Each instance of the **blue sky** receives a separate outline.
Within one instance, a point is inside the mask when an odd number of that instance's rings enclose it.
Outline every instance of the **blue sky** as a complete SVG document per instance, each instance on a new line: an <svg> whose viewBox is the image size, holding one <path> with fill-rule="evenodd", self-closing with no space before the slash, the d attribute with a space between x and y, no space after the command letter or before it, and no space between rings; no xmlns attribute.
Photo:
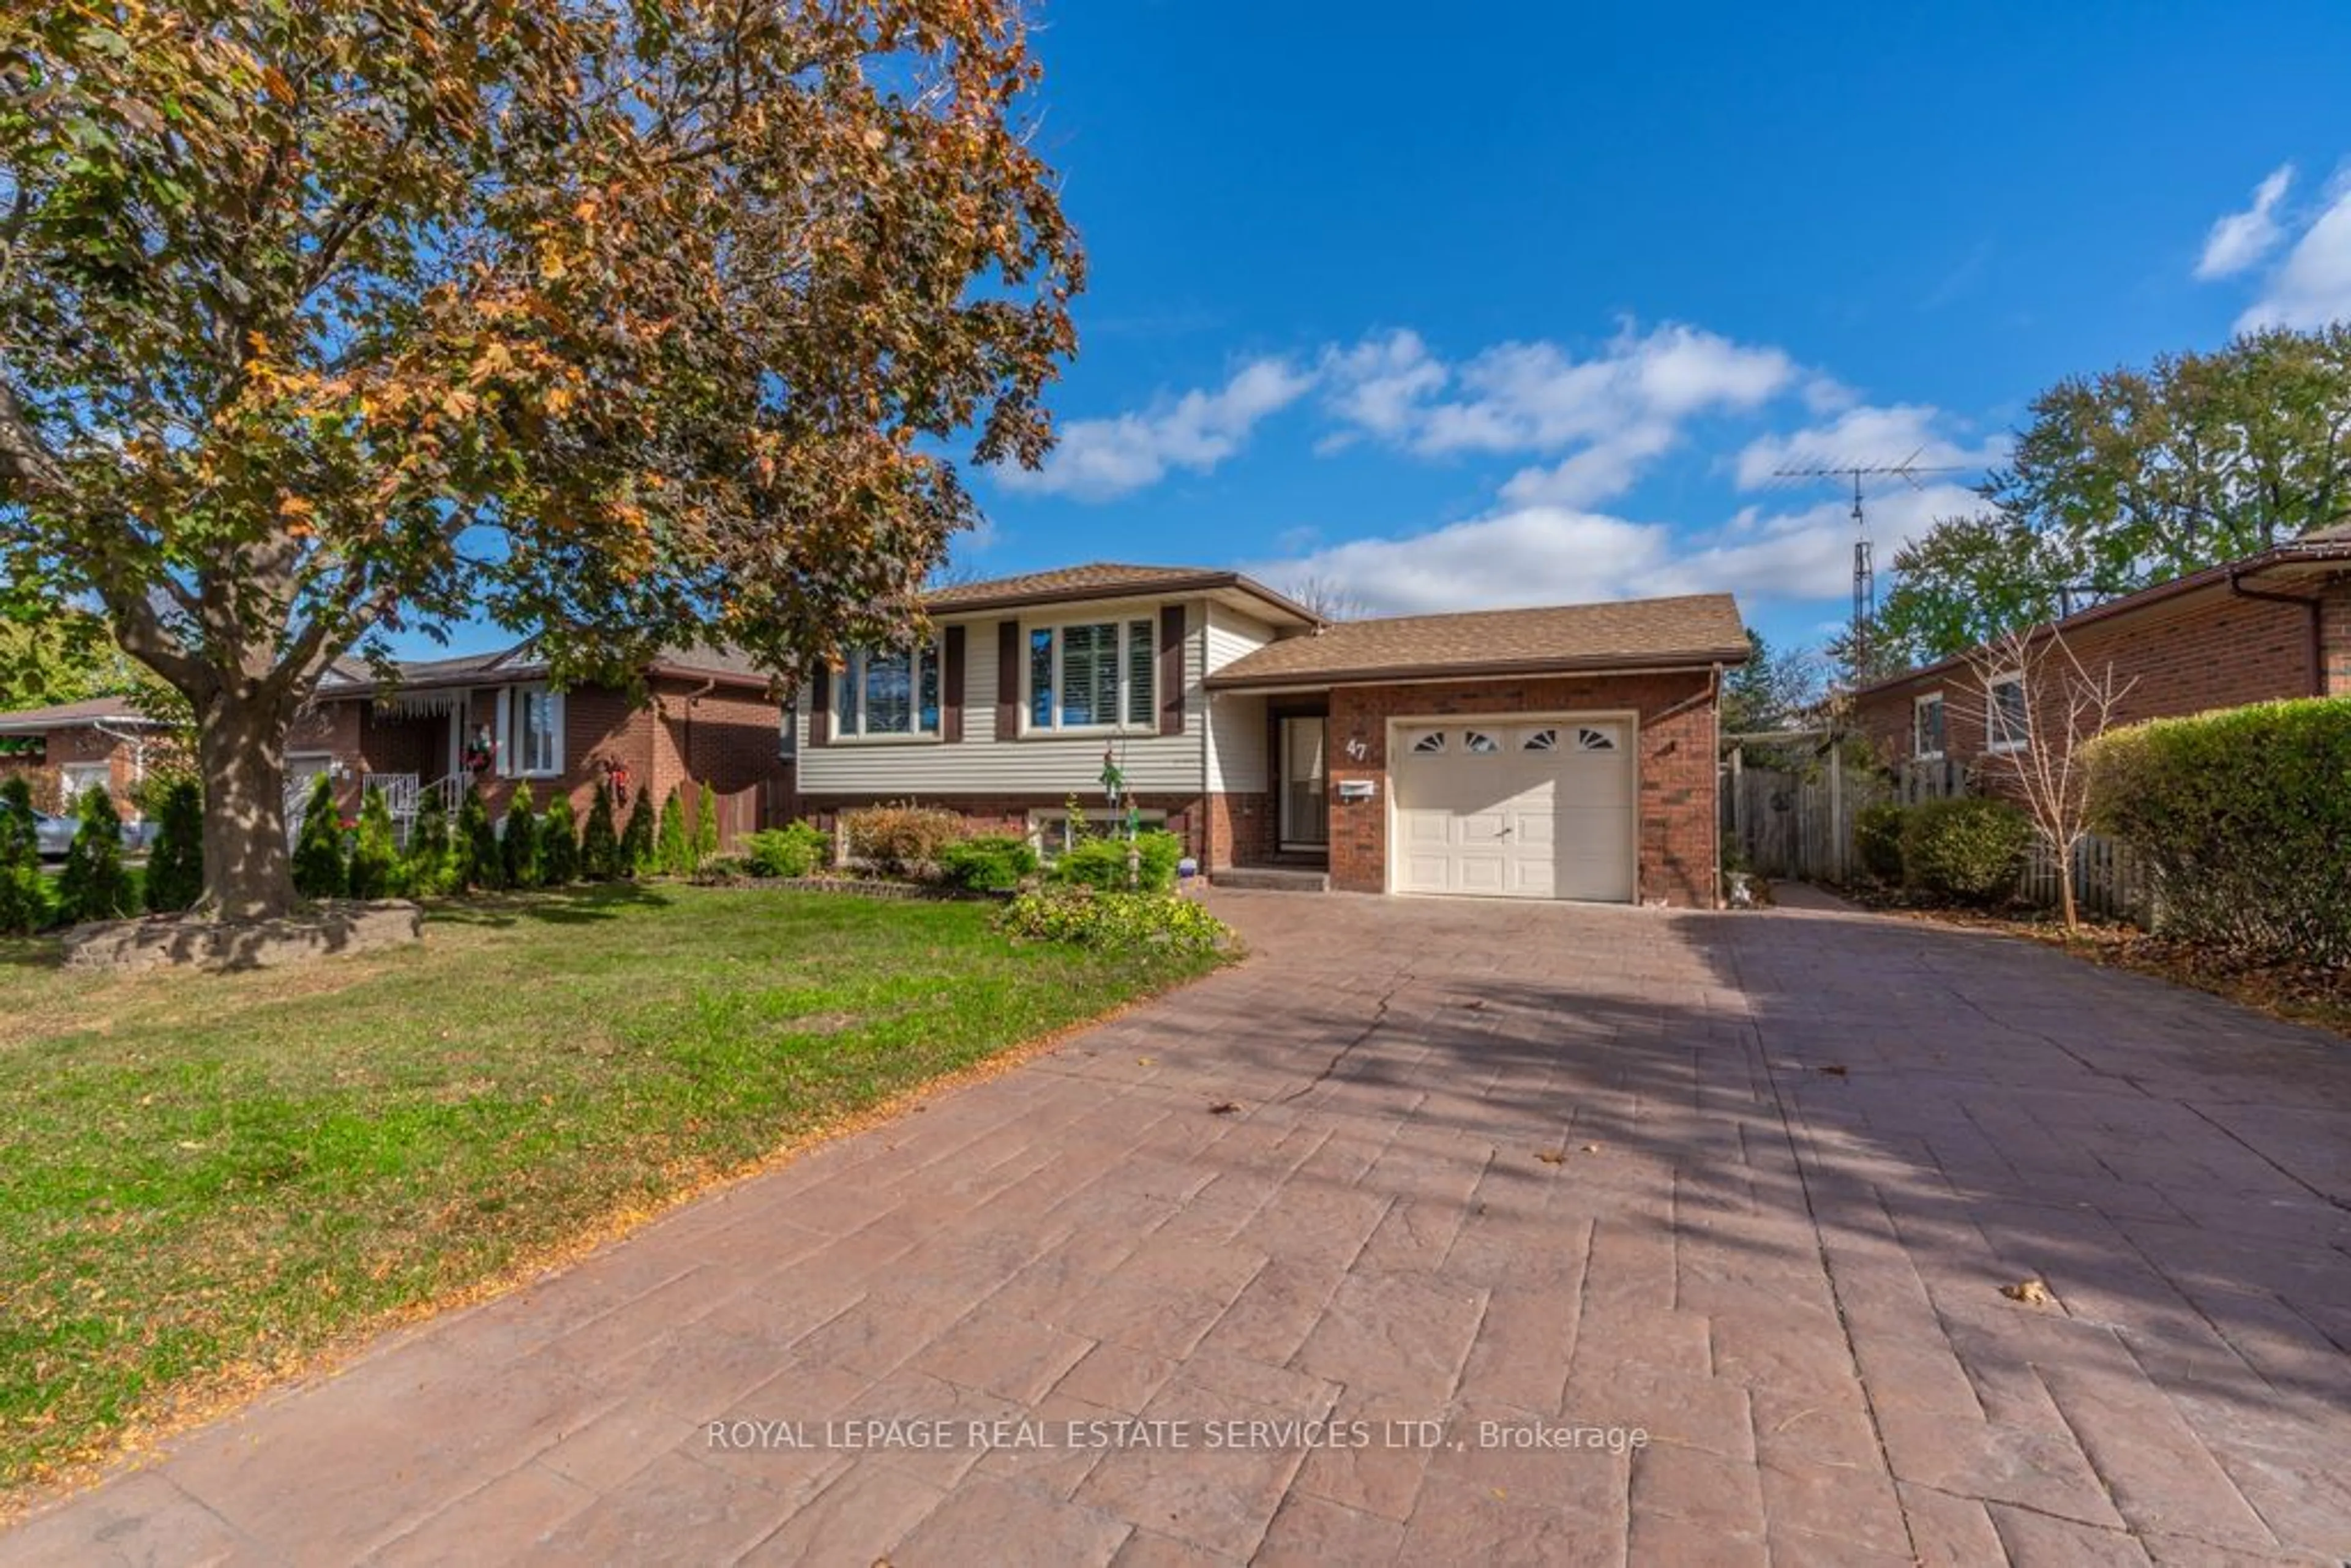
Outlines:
<svg viewBox="0 0 2351 1568"><path fill-rule="evenodd" d="M1981 468L2036 391L2061 376L2222 341L2240 322L2351 316L2351 6L2314 4L1870 6L1515 7L1067 0L1041 11L1040 140L1092 254L1080 357L1053 397L1066 441L1041 475L978 475L988 528L957 547L960 564L990 576L1098 558L1244 566L1279 585L1315 575L1387 612L1727 589L1775 642L1818 643L1835 627L1850 591L1847 506L1831 488L1770 481L1772 466L1906 458ZM1916 493L1896 486L1872 507L1879 552L1969 498L1948 485Z"/></svg>

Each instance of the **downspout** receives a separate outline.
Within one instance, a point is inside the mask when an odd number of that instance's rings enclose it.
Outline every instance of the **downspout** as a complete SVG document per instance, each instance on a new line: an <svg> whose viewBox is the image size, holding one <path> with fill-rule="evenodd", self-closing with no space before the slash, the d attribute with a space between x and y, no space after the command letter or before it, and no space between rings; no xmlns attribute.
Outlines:
<svg viewBox="0 0 2351 1568"><path fill-rule="evenodd" d="M2325 674L2322 601L2318 598L2248 589L2241 582L2242 573L2232 570L2226 580L2232 595L2250 600L2302 606L2307 612L2307 647L2312 696L2325 695Z"/></svg>
<svg viewBox="0 0 2351 1568"><path fill-rule="evenodd" d="M701 686L684 695L685 712L683 738L681 744L681 762L687 783L694 782L691 747L694 724L694 710L700 701L714 690L717 683L716 676L705 680Z"/></svg>
<svg viewBox="0 0 2351 1568"><path fill-rule="evenodd" d="M94 732L131 746L132 752L133 776L133 788L143 782L145 769L144 761L148 742L144 737L127 734L109 727L103 722L94 721L89 726Z"/></svg>

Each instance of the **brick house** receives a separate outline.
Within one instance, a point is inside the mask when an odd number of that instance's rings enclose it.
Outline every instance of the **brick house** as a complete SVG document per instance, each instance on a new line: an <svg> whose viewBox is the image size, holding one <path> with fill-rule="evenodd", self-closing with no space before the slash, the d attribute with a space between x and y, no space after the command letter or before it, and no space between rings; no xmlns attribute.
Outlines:
<svg viewBox="0 0 2351 1568"><path fill-rule="evenodd" d="M957 810L977 829L1026 835L1050 850L1068 832L1071 799L1094 821L1136 816L1175 832L1211 877L1272 866L1305 872L1340 890L1712 904L1716 893L1716 706L1722 671L1748 655L1743 626L1729 595L1332 622L1238 573L1188 568L1096 564L941 590L926 600L937 636L923 649L860 654L805 685L795 709L799 805L825 826L852 806L912 799ZM1119 807L1107 803L1105 768L1123 782Z"/></svg>
<svg viewBox="0 0 2351 1568"><path fill-rule="evenodd" d="M304 794L320 771L331 774L341 810L355 814L368 783L382 786L399 815L409 797L454 801L469 783L478 786L494 817L526 783L542 810L559 792L584 819L599 780L612 783L623 807L640 790L658 803L674 788L690 797L705 782L723 800L722 839L789 820L794 813L789 742L768 678L737 654L709 648L677 650L647 667L643 695L596 684L556 690L528 643L494 653L402 664L395 682L381 683L363 666L342 668L321 683L313 703L294 723L286 746L289 798Z"/></svg>
<svg viewBox="0 0 2351 1568"><path fill-rule="evenodd" d="M36 807L43 810L71 815L70 804L93 786L105 786L126 821L139 820L136 789L153 765L175 746L168 726L142 713L127 697L113 695L0 715L0 776L22 775L31 786Z"/></svg>
<svg viewBox="0 0 2351 1568"><path fill-rule="evenodd" d="M2351 695L2351 525L2313 532L2291 543L2108 601L2033 631L2035 643L2056 634L2093 677L2110 669L2127 688L2115 718L2124 724L2287 698ZM1854 696L1854 722L1889 766L1937 765L1972 777L1996 752L2030 747L2036 736L2061 737L2057 690L2033 690L2023 671L2001 671L1985 682L1975 657L1960 654L1861 687Z"/></svg>
<svg viewBox="0 0 2351 1568"><path fill-rule="evenodd" d="M556 691L527 644L493 653L403 664L394 682L380 682L364 664L349 660L329 674L289 728L286 749L287 800L298 807L322 772L332 778L340 811L355 815L368 783L383 787L397 817L407 817L428 800L452 805L469 783L478 785L493 815L501 814L518 786L528 782L542 808L561 791L583 818L600 779L662 800L673 789L708 782L722 800L722 839L794 816L789 739L768 679L737 655L712 649L680 650L646 670L643 696L597 685ZM0 765L32 774L43 800L99 781L122 800L142 770L142 749L164 739L163 728L117 698L0 716Z"/></svg>

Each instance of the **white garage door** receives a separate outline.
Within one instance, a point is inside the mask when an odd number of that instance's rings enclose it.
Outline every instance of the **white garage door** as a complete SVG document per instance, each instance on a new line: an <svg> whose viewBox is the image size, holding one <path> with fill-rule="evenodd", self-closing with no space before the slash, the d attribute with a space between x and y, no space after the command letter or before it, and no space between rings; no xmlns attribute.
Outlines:
<svg viewBox="0 0 2351 1568"><path fill-rule="evenodd" d="M1635 897L1635 794L1632 725L1624 718L1557 719L1411 723L1398 726L1390 758L1396 842L1392 846L1396 892L1627 902Z"/></svg>

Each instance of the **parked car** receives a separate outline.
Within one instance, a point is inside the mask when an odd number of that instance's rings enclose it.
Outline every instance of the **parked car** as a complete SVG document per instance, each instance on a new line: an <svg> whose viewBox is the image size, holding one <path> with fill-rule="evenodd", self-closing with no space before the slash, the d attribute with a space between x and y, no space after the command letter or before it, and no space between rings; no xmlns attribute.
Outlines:
<svg viewBox="0 0 2351 1568"><path fill-rule="evenodd" d="M67 854L80 825L76 818L48 814L37 809L32 811L37 852L42 859L61 859ZM150 848L156 832L156 824L124 822L121 827L122 846L125 852L137 853ZM11 809L5 801L0 801L0 811Z"/></svg>

